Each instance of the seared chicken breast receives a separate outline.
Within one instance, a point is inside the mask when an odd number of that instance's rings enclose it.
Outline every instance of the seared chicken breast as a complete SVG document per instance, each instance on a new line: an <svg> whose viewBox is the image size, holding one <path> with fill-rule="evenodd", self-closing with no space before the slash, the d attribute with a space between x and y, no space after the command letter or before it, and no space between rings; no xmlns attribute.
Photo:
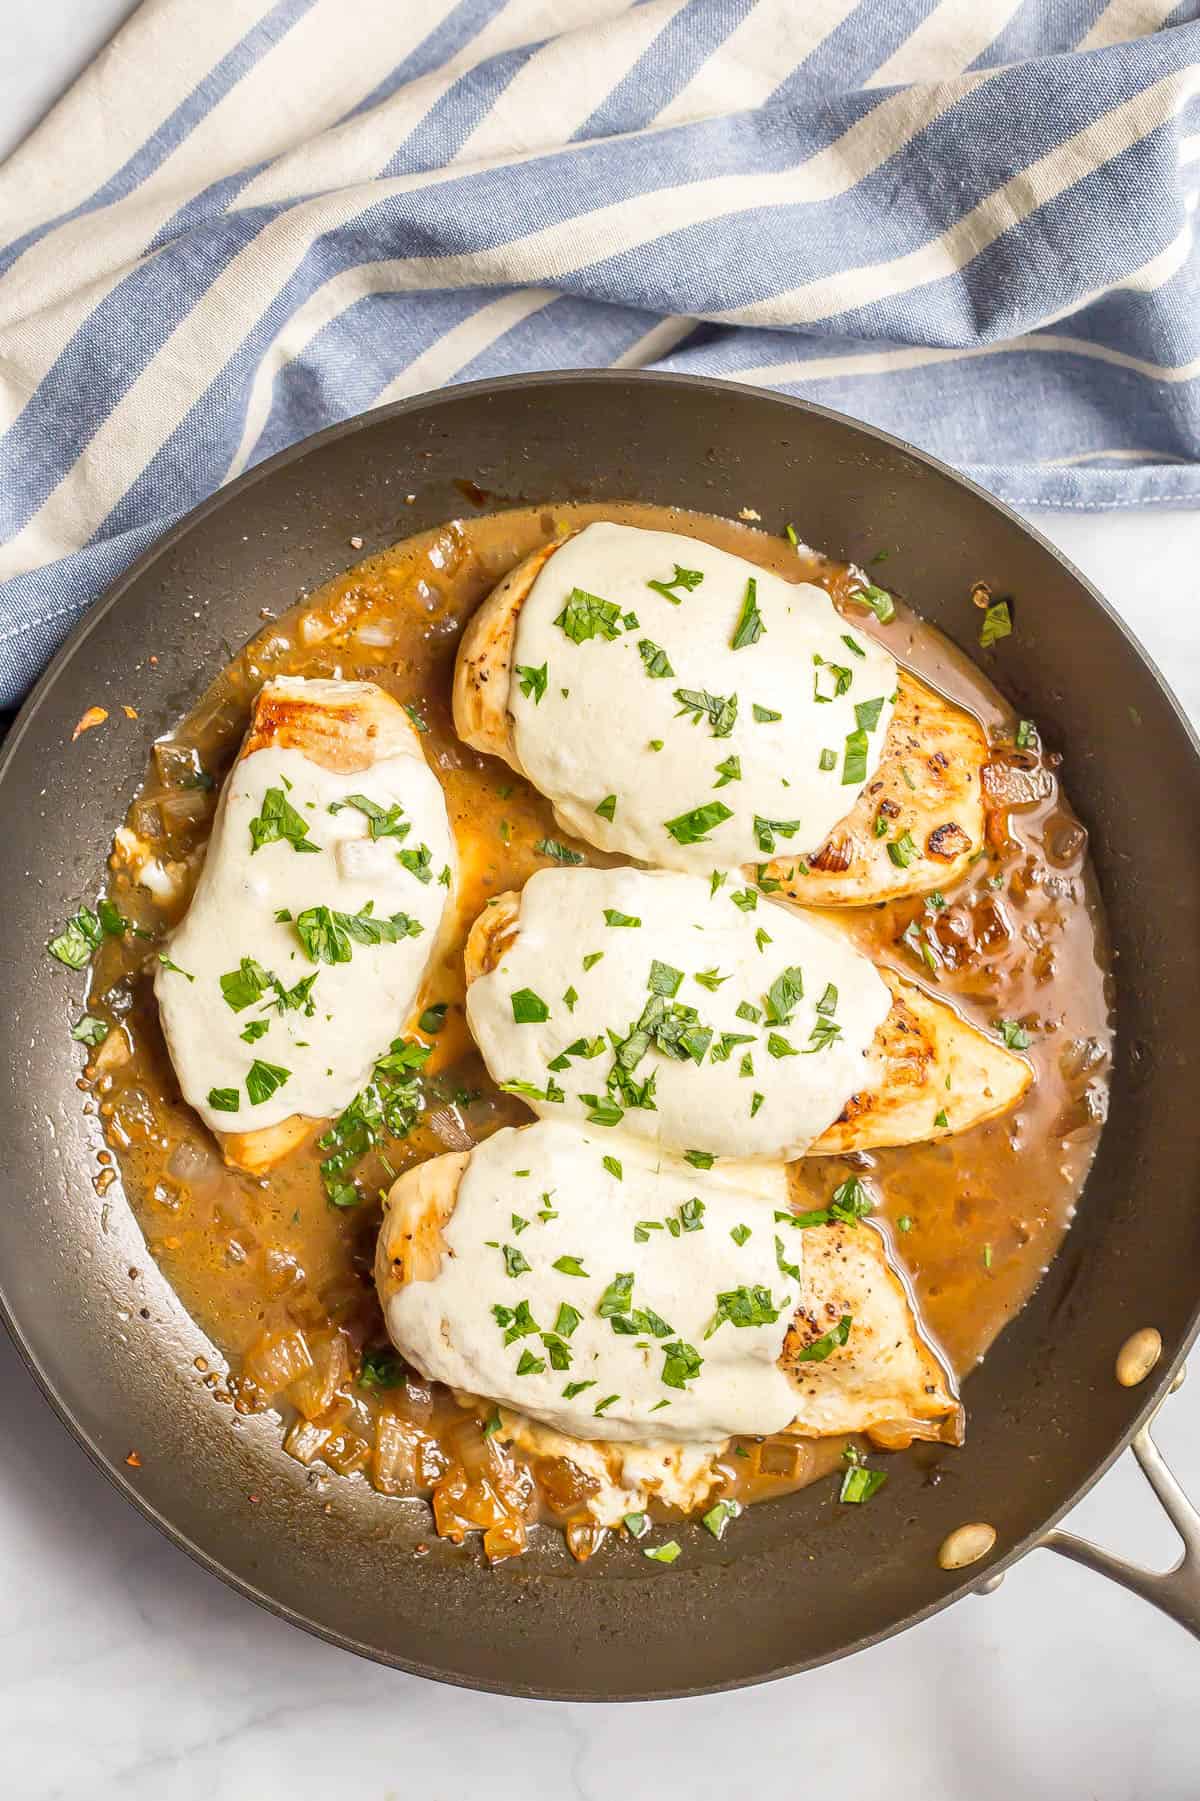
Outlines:
<svg viewBox="0 0 1200 1801"><path fill-rule="evenodd" d="M582 869L537 872L520 895L503 893L479 915L466 944L467 1009L473 1033L493 1077L523 1096L539 1116L607 1124L678 1151L737 1158L792 1158L805 1154L840 1154L928 1140L968 1129L1015 1106L1033 1077L1029 1063L964 1020L953 1008L889 969L878 970L828 925L769 902L744 912L738 894L678 873Z"/></svg>
<svg viewBox="0 0 1200 1801"><path fill-rule="evenodd" d="M656 865L697 870L760 866L808 905L863 905L927 891L955 880L984 842L982 771L989 749L979 721L897 666L881 645L837 614L827 594L809 584L789 582L690 538L598 524L527 557L482 603L462 639L454 675L456 731L473 748L500 757L549 796L562 827L600 848Z"/></svg>
<svg viewBox="0 0 1200 1801"><path fill-rule="evenodd" d="M184 1096L218 1136L229 1163L259 1175L294 1150L320 1121L339 1112L370 1077L374 1063L409 1020L451 896L455 855L444 800L403 707L373 683L280 678L267 683L258 696L246 740L222 793L207 854L188 912L171 935L156 975L156 991L166 1040Z"/></svg>
<svg viewBox="0 0 1200 1801"><path fill-rule="evenodd" d="M375 1273L389 1333L400 1352L427 1377L490 1400L581 1440L713 1444L735 1434L880 1432L892 1444L911 1437L957 1437L960 1412L946 1372L921 1333L907 1288L890 1264L883 1236L865 1221L793 1226L785 1173L779 1165L725 1174L700 1171L632 1141L549 1121L501 1131L469 1153L436 1158L399 1178L387 1197Z"/></svg>

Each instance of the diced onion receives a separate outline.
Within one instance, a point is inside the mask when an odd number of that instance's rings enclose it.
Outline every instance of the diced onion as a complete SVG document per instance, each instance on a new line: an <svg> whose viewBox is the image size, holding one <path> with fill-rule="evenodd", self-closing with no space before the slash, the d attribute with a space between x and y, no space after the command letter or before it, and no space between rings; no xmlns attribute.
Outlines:
<svg viewBox="0 0 1200 1801"><path fill-rule="evenodd" d="M375 647L388 647L395 643L399 635L398 621L380 619L364 621L358 628L355 635L361 643Z"/></svg>

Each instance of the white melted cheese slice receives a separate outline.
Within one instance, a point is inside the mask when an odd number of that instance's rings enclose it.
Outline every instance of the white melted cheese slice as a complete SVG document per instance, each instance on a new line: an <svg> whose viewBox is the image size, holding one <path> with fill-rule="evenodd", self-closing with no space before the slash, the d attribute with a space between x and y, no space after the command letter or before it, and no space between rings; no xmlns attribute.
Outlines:
<svg viewBox="0 0 1200 1801"><path fill-rule="evenodd" d="M798 911L765 902L730 881L714 890L703 879L674 872L581 869L540 871L529 879L520 897L519 931L492 972L472 982L466 999L470 1028L495 1080L523 1084L518 1090L539 1115L583 1124L599 1102L614 1098L607 1079L616 1059L611 1036L626 1041L654 996L652 984L677 989L664 1005L694 1007L701 1037L690 1041L699 1058L666 1055L653 1040L627 1074L638 1089L653 1075L652 1106L627 1105L611 1125L680 1153L689 1149L725 1158L794 1159L835 1120L862 1080L864 1055L891 1006L891 995L873 965L844 939ZM796 999L793 979L786 1005L771 1007L771 989L784 972L800 972L804 993ZM733 897L757 899L754 910L744 910ZM637 923L609 924L617 916Z"/></svg>
<svg viewBox="0 0 1200 1801"><path fill-rule="evenodd" d="M189 910L169 941L154 982L166 1039L184 1098L213 1130L251 1132L295 1115L321 1119L338 1113L370 1077L374 1064L409 1018L452 891L437 879L455 856L441 787L416 746L411 753L391 756L352 774L330 772L295 749L263 748L235 763L225 785L203 868ZM365 944L344 933L350 959L334 963L310 959L295 922L303 912L323 907L355 918L369 908L377 921L401 914L420 928L391 942ZM281 791L309 828L308 838L320 851L301 854L284 838L252 849L251 827L270 789ZM237 1010L227 1000L220 979L237 971L247 957L289 990L314 975L307 1002L281 1008L275 987ZM387 809L399 803L408 833L370 840L368 817L345 801L353 792ZM256 1059L288 1074L266 1099L253 1102L246 1082ZM398 860L400 850L418 852L428 845L430 881L424 883ZM223 1092L237 1107L215 1107L209 1097ZM243 1035L264 1022L267 1029L248 1043Z"/></svg>
<svg viewBox="0 0 1200 1801"><path fill-rule="evenodd" d="M656 865L693 871L728 868L815 850L851 809L880 762L897 686L897 663L883 647L840 617L824 589L782 578L693 538L603 522L589 525L547 559L519 612L514 661L523 670L546 671L544 686L514 674L508 702L519 766L549 798L563 827L602 849ZM761 623L761 635L734 650L751 583ZM673 580L678 568L702 577L690 588ZM600 623L594 634L576 642L565 626L585 632ZM648 585L652 580L668 586L673 599ZM710 824L690 816L711 807Z"/></svg>
<svg viewBox="0 0 1200 1801"><path fill-rule="evenodd" d="M796 1393L777 1361L799 1295L795 1279L781 1273L776 1260L774 1210L787 1207L787 1174L778 1166L738 1172L736 1180L700 1171L629 1140L544 1122L523 1130L503 1129L473 1151L443 1235L446 1251L435 1279L398 1288L384 1303L388 1330L398 1349L430 1379L488 1398L581 1439L642 1441L658 1438L710 1444L738 1433L770 1433L787 1427L795 1413ZM713 1324L722 1294L757 1288L768 1292L775 1317L758 1325ZM608 1295L624 1277L627 1303L616 1311L630 1330L614 1328ZM510 1335L521 1303L538 1328ZM616 1158L620 1174L603 1162Z"/></svg>

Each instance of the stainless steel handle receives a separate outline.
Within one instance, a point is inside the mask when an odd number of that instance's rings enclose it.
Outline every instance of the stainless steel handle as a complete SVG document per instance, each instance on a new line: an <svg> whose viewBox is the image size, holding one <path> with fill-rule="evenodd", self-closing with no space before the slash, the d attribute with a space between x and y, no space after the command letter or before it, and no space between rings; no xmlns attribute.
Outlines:
<svg viewBox="0 0 1200 1801"><path fill-rule="evenodd" d="M1074 1534L1054 1528L1039 1541L1040 1547L1049 1548L1106 1576L1168 1614L1193 1635L1200 1639L1200 1512L1190 1502L1164 1460L1150 1433L1155 1414L1132 1439L1132 1448L1142 1470L1183 1542L1183 1551L1178 1561L1167 1571L1155 1571L1122 1559ZM1168 1393L1176 1392L1184 1378L1182 1369Z"/></svg>

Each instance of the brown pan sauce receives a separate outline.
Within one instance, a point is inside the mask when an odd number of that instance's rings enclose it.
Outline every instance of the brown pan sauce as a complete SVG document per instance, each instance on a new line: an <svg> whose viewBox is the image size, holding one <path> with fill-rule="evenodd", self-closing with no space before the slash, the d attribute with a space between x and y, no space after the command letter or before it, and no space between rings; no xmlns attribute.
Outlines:
<svg viewBox="0 0 1200 1801"><path fill-rule="evenodd" d="M932 1334L962 1377L1031 1293L1068 1227L1102 1127L1110 1038L1104 931L1082 829L1059 791L1058 756L1033 742L1017 750L1014 714L974 665L903 605L886 628L848 599L855 582L847 568L731 521L648 506L561 505L457 520L362 562L255 635L156 755L126 823L179 877L178 893L158 903L117 857L107 891L124 915L154 937L106 937L95 962L89 1009L121 1023L89 1065L108 1143L148 1245L187 1308L229 1359L230 1374L203 1373L216 1398L243 1412L278 1407L291 1453L343 1475L361 1474L383 1492L431 1495L438 1532L456 1539L478 1527L493 1558L524 1549L529 1520L546 1516L564 1525L576 1556L586 1556L605 1536L584 1514L590 1480L564 1459L522 1459L484 1431L491 1407L467 1407L390 1360L371 1275L379 1206L331 1207L321 1184L316 1136L262 1180L224 1168L209 1134L180 1098L159 1028L152 990L153 940L184 912L211 822L216 790L236 754L260 683L273 674L371 679L413 707L428 729L422 743L443 784L461 859L458 936L431 974L421 1004L448 1004L425 1071L429 1106L415 1132L367 1154L354 1173L372 1197L406 1166L530 1118L521 1101L496 1091L468 1037L463 1010L462 939L485 901L548 865L537 841L562 838L546 802L506 766L468 750L453 734L450 698L456 643L472 611L501 575L551 536L599 517L694 535L778 572L825 585L859 631L876 632L901 662L979 716L990 736L988 848L936 910L914 899L836 914L863 949L950 1000L974 1023L1021 1022L1038 1079L1012 1115L940 1143L794 1165L797 1204L819 1207L852 1169L868 1180ZM789 1491L840 1465L843 1442L748 1441L724 1459L725 1491L746 1502ZM115 1179L107 1154L96 1187Z"/></svg>

